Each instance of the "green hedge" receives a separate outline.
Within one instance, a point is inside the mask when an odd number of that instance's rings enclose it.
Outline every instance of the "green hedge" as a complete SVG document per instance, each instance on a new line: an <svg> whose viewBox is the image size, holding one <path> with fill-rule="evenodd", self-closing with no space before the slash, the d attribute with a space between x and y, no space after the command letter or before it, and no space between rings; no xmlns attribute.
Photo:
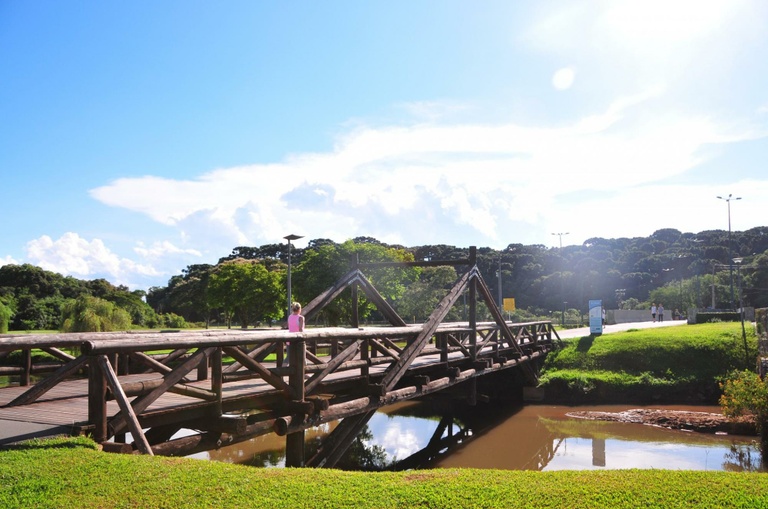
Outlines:
<svg viewBox="0 0 768 509"><path fill-rule="evenodd" d="M730 311L726 312L706 311L702 312L700 311L696 313L696 323L700 324L718 322L735 322L741 320L741 313Z"/></svg>

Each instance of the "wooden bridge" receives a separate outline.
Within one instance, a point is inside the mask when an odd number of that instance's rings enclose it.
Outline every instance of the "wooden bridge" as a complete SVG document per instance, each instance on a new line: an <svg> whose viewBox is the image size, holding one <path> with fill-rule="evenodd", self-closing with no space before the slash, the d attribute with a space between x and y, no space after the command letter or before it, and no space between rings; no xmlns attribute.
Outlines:
<svg viewBox="0 0 768 509"><path fill-rule="evenodd" d="M361 272L374 264L357 266L303 309L308 319L348 288L352 290L353 312L351 328L311 328L300 334L280 330L221 330L162 332L138 332L0 336L0 361L12 351L21 351L22 366L0 367L0 374L19 374L20 385L0 389L0 420L67 426L72 434L87 433L106 450L150 454L187 454L271 432L286 436L286 466L333 466L378 408L400 401L422 397L454 387L471 403L482 397L475 384L479 377L504 371L524 384L535 385L539 364L559 339L550 322L506 323L475 263L475 249L467 260L411 262L381 265L470 265L423 324L407 325ZM304 458L304 431L310 427L342 419L312 458ZM360 327L355 314L360 290L392 325L376 327ZM469 321L459 323L443 323L445 317L463 293L468 292ZM476 303L482 298L495 321L478 323L476 319ZM47 352L47 363L33 363L33 352ZM197 431L192 436L173 438L181 428ZM31 374L51 373L31 386ZM290 341L290 359L284 358L284 345ZM127 431L134 439L126 444Z"/></svg>

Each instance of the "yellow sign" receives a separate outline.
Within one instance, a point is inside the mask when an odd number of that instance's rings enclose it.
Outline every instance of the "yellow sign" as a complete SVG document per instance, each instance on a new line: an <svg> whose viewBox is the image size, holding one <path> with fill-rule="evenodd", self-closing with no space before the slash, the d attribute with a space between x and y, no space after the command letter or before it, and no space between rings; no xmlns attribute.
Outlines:
<svg viewBox="0 0 768 509"><path fill-rule="evenodd" d="M515 306L515 298L504 298L503 301L503 310L508 311L515 311L516 307Z"/></svg>

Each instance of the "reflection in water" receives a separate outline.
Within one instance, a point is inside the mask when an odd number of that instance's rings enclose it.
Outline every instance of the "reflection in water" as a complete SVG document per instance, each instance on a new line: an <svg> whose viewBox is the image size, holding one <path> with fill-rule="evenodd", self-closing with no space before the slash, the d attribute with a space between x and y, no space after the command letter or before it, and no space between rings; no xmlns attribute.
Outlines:
<svg viewBox="0 0 768 509"><path fill-rule="evenodd" d="M408 402L383 409L374 415L337 468L371 470L413 468L493 468L519 470L607 469L640 468L743 471L766 471L755 437L726 436L692 433L634 424L573 419L566 416L575 407L533 405L507 410L501 414L480 405L451 417L434 415L427 404ZM193 456L201 458L266 467L284 467L285 438L268 435ZM311 457L325 436L336 426L332 423L307 431L307 458ZM617 412L637 407L613 405L578 409ZM657 406L656 408L716 412L716 407Z"/></svg>
<svg viewBox="0 0 768 509"><path fill-rule="evenodd" d="M650 468L665 469L764 471L757 441L750 437L713 435L686 432L636 424L570 419L565 414L574 408L558 406L538 406L530 405L523 408L513 416L494 426L460 449L437 463L436 467L463 467L537 470ZM589 410L616 412L630 409L625 406L602 406ZM719 410L714 407L655 407L714 412Z"/></svg>

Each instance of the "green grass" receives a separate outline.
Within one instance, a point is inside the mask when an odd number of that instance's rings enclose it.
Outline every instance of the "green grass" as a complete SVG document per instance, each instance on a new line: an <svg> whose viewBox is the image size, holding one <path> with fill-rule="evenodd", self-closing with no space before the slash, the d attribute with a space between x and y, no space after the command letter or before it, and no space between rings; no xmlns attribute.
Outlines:
<svg viewBox="0 0 768 509"><path fill-rule="evenodd" d="M546 472L454 469L387 473L367 473L306 469L260 469L229 464L186 459L120 455L101 453L88 439L59 439L32 442L22 448L0 452L0 508L198 508L221 507L316 508L484 508L507 507L532 508L689 508L768 507L768 474L647 470L574 471Z"/></svg>
<svg viewBox="0 0 768 509"><path fill-rule="evenodd" d="M564 340L565 347L547 356L540 384L561 399L571 402L641 402L654 401L716 403L719 392L719 382L729 373L737 369L754 368L757 352L756 338L753 330L747 330L747 351L746 355L740 324L734 323L716 323L638 330Z"/></svg>

